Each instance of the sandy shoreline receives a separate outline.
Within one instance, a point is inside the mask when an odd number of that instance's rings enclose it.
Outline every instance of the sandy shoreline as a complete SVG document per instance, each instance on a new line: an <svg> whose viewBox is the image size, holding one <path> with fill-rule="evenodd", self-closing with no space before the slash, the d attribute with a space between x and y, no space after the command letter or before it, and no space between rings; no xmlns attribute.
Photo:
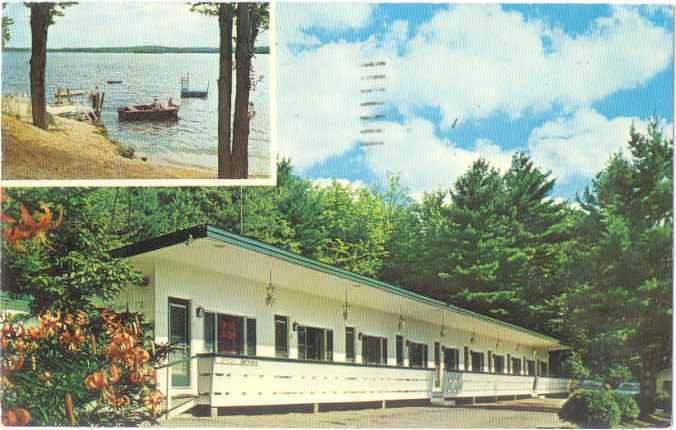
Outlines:
<svg viewBox="0 0 676 430"><path fill-rule="evenodd" d="M2 180L109 179L216 179L217 172L206 169L161 165L123 157L120 152L120 146L105 136L104 131L88 123L53 116L49 132L34 127L26 115L28 109L15 101L8 102L3 97L2 128ZM12 110L8 111L5 106L12 106Z"/></svg>

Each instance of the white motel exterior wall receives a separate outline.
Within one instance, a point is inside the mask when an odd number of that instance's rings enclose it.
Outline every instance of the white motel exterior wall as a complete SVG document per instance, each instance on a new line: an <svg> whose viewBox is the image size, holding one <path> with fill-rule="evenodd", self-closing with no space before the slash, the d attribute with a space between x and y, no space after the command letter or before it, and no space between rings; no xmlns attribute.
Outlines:
<svg viewBox="0 0 676 430"><path fill-rule="evenodd" d="M192 356L205 352L204 335L204 318L196 317L196 308L201 307L206 311L256 319L256 355L261 360L245 361L221 357L199 358L191 363L191 385L187 388L172 388L172 392L187 392L199 396L200 402L216 406L262 405L267 404L339 402L430 398L433 391L443 391L445 397L464 397L500 395L537 394L568 391L569 381L557 378L537 378L537 388L532 377L493 374L489 373L443 372L439 389L434 385L435 341L445 348L457 348L460 352L460 371L465 369L464 348L484 353L484 368L470 370L489 372L487 351L504 356L507 370L507 356L547 362L547 348L533 348L518 344L509 338L497 338L490 333L472 332L447 326L442 338L438 325L408 317L401 332L398 327L399 309L381 309L376 302L369 307L350 305L348 320L344 319L342 313L343 302L311 294L304 290L276 286L274 305L267 305L259 283L223 269L210 270L190 259L180 263L150 256L136 256L129 260L148 278L147 286L122 292L116 302L118 307L143 312L147 321L153 322L155 342L168 342L168 304L170 298L187 300L190 304L190 352ZM275 315L287 316L289 320L289 360L298 359L297 334L291 328L292 323L333 330L333 364L267 360L275 357ZM396 335L402 335L404 339L428 345L428 370L408 368L408 348L404 348L404 367L396 367ZM360 333L387 338L387 366L362 366L361 343L356 335ZM345 362L345 327L355 327L355 365L338 365ZM160 372L160 389L165 392L168 381ZM248 265L247 261L231 261L231 265ZM522 375L526 373L526 366L522 366ZM443 368L443 348L440 359Z"/></svg>

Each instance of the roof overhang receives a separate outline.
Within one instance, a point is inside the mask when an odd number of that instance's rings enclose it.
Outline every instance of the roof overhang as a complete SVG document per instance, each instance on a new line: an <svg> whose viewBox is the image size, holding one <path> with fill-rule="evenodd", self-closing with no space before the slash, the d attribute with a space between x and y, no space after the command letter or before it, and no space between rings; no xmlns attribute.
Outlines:
<svg viewBox="0 0 676 430"><path fill-rule="evenodd" d="M371 307L376 303L394 313L402 312L405 317L492 336L529 346L554 350L566 348L557 339L502 321L445 303L399 287L342 269L251 239L236 235L208 225L201 225L131 244L113 251L114 256L138 259L153 258L196 266L215 271L236 270L236 275L258 282L263 286L267 284L269 272L260 268L269 268L270 273L275 273L275 284L286 288L302 290L307 293L342 301L349 295L350 304ZM224 262L243 257L252 263L234 269ZM305 279L305 286L297 279ZM352 287L360 287L357 294Z"/></svg>

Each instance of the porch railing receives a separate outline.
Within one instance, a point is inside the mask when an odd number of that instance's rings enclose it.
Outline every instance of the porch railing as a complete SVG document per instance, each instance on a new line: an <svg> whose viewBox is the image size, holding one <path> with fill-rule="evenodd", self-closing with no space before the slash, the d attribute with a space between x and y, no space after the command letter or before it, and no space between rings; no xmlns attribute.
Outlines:
<svg viewBox="0 0 676 430"><path fill-rule="evenodd" d="M460 372L444 372L442 387L445 398L490 397L564 393L569 392L571 380L565 378L543 377L486 373Z"/></svg>
<svg viewBox="0 0 676 430"><path fill-rule="evenodd" d="M165 397L164 409L159 417L166 419L169 419L172 412L176 407L172 404L175 392L172 386L172 371L175 366L183 365L199 358L198 354L193 356L187 357L175 360L156 366L155 368L158 373L158 387ZM185 347L176 346L171 348L173 350L186 351ZM188 365L188 372L190 372L190 365ZM183 389L179 392L183 393Z"/></svg>
<svg viewBox="0 0 676 430"><path fill-rule="evenodd" d="M315 362L279 359L264 357L233 357L208 354L198 360L198 387L200 402L207 398L211 407L321 403L361 402L396 400L413 400L430 399L433 387L433 369L423 369L376 366L354 365L345 363Z"/></svg>

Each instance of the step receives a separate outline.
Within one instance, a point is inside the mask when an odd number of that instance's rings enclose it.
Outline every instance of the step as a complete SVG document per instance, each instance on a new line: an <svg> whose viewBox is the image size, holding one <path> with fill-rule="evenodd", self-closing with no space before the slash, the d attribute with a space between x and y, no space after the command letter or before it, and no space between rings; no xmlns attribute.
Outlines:
<svg viewBox="0 0 676 430"><path fill-rule="evenodd" d="M171 397L170 409L166 412L166 400L164 403L164 419L168 420L184 413L188 411L194 407L197 403L198 395L188 394L179 394Z"/></svg>

